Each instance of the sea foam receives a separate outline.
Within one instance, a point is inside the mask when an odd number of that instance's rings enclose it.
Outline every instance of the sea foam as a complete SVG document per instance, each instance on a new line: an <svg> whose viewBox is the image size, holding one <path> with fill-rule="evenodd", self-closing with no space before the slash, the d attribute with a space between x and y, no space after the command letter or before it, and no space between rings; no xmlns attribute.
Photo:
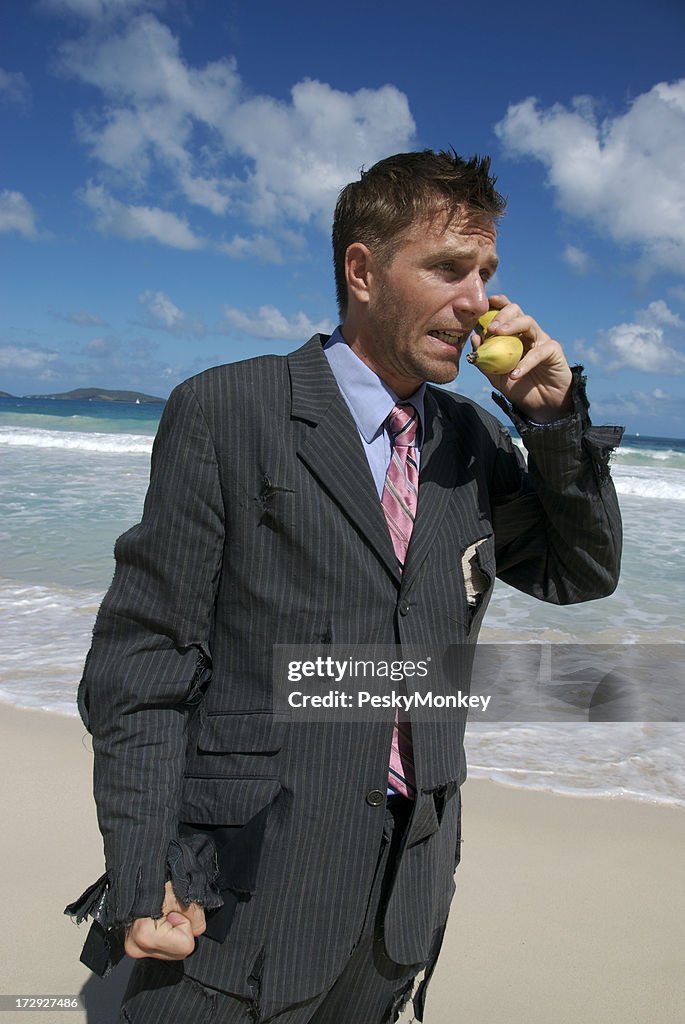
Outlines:
<svg viewBox="0 0 685 1024"><path fill-rule="evenodd" d="M149 454L152 448L153 438L146 435L101 433L96 432L88 433L30 428L0 427L0 445L11 447L22 447L119 454L124 453Z"/></svg>

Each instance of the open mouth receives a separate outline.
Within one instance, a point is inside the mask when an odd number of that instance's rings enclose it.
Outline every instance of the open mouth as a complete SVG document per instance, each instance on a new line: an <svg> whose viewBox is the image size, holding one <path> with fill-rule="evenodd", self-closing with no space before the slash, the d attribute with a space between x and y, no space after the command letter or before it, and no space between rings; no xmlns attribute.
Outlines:
<svg viewBox="0 0 685 1024"><path fill-rule="evenodd" d="M429 335L440 341L455 347L461 346L466 338L469 332L460 332L437 330L431 330Z"/></svg>

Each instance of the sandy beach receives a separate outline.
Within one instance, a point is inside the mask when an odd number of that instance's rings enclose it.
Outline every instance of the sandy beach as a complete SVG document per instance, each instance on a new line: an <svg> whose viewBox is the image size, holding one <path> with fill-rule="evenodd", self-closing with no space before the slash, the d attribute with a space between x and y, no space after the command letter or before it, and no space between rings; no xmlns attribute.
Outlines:
<svg viewBox="0 0 685 1024"><path fill-rule="evenodd" d="M462 861L446 942L431 987L424 1024L680 1024L685 1020L685 878L681 867L685 843L685 811L622 799L574 798L511 788L471 779L464 786L464 839ZM87 928L78 928L61 914L63 907L102 872L102 856L91 793L91 743L79 720L0 704L0 735L3 753L3 821L4 933L2 957L2 1009L8 1006L7 996L78 996L86 1009L60 1012L10 1011L3 1021L112 1024L127 971L122 965L103 983L77 961Z"/></svg>

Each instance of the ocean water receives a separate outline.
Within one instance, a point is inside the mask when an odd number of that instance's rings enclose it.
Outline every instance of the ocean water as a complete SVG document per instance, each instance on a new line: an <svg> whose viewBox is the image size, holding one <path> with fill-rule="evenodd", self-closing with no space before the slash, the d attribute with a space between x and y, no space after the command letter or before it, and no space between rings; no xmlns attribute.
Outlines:
<svg viewBox="0 0 685 1024"><path fill-rule="evenodd" d="M3 656L0 666L0 701L75 715L75 695L97 608L114 570L112 551L115 538L139 519L148 479L150 453L161 406L0 398L0 611L3 634ZM624 517L625 542L622 575L616 594L599 602L562 608L542 604L498 583L484 622L481 641L497 643L685 644L682 597L685 574L685 440L627 436L611 463ZM665 722L485 724L471 721L466 734L470 775L491 777L507 784L590 795L616 796L685 806L685 723Z"/></svg>

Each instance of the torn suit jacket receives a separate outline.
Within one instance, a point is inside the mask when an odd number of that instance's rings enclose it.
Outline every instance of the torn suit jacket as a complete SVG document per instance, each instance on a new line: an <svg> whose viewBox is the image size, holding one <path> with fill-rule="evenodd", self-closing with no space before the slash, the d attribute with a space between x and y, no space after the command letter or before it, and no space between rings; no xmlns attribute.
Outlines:
<svg viewBox="0 0 685 1024"><path fill-rule="evenodd" d="M553 425L531 426L509 409L528 450L528 467L498 421L472 401L432 386L427 387L417 515L403 574L398 568L381 505L354 422L321 349L327 338L317 335L288 357L267 356L210 369L178 386L165 407L153 452L151 479L141 522L117 540L115 577L99 612L79 694L80 712L93 736L95 797L105 846L106 874L87 905L105 933L138 917L159 916L165 881L171 877L178 896L206 904L211 927L184 964L185 973L208 985L250 998L257 969L262 999L286 1005L315 996L340 972L360 932L383 829L383 806L368 796L385 792L394 712L365 722L282 722L272 712L272 645L400 644L432 648L475 644L495 577L543 601L563 604L603 597L617 586L621 543L620 517L607 459L622 430L591 425L579 369L574 372L574 413ZM462 727L443 719L413 723L413 745L418 792L385 917L387 955L400 964L426 964L448 914L460 844L460 785L465 777ZM483 587L475 603L468 591L462 554L475 549Z"/></svg>

